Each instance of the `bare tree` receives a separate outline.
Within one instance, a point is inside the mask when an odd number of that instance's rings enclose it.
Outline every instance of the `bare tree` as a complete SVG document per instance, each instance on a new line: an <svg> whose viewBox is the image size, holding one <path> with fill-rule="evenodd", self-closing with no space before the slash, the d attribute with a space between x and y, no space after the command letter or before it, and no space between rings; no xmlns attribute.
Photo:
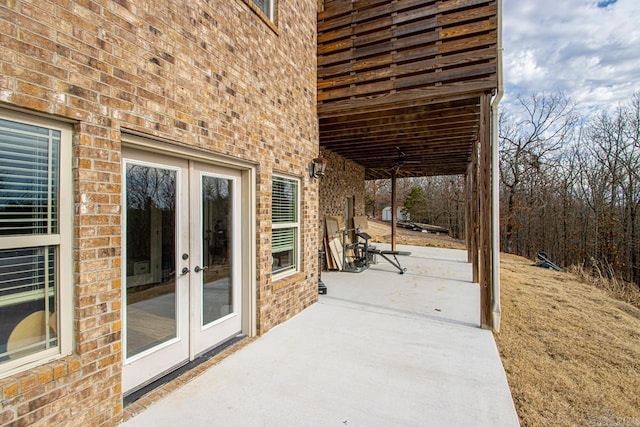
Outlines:
<svg viewBox="0 0 640 427"><path fill-rule="evenodd" d="M390 180L370 180L365 182L366 213L371 215L371 217L376 218L378 214L385 205L390 203Z"/></svg>
<svg viewBox="0 0 640 427"><path fill-rule="evenodd" d="M500 153L500 177L506 204L504 212L505 224L505 241L503 246L507 252L514 252L515 233L524 225L516 221L517 212L530 206L523 197L528 192L530 196L535 183L540 181L542 169L557 160L556 153L572 139L578 119L575 110L575 105L563 93L557 94L535 94L528 97L518 96L520 116L510 116L501 113L499 123Z"/></svg>
<svg viewBox="0 0 640 427"><path fill-rule="evenodd" d="M500 115L501 237L505 251L533 258L536 252L544 250L563 266L577 264L587 267L595 266L599 274L605 272L640 286L640 91L629 102L612 111L605 111L589 117L579 117L574 104L562 94L539 94L518 98L518 109ZM405 200L405 207L419 208L421 219L450 229L455 237L464 225L464 180L460 177L425 177L399 180L398 200ZM381 181L369 195L381 204L388 203L389 191L384 185L389 181Z"/></svg>
<svg viewBox="0 0 640 427"><path fill-rule="evenodd" d="M625 131L626 136L629 142L627 161L625 161L625 168L629 178L629 182L628 191L625 193L627 197L629 220L629 225L632 277L632 281L640 286L640 238L639 234L640 222L638 211L640 207L640 92L636 92L633 97L625 113L625 120L627 124Z"/></svg>

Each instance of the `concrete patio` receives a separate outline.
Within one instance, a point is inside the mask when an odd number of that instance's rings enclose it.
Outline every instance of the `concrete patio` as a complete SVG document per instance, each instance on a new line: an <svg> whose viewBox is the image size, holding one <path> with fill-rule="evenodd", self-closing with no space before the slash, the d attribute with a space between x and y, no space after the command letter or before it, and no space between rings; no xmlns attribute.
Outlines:
<svg viewBox="0 0 640 427"><path fill-rule="evenodd" d="M466 262L466 252L457 250L399 246L399 250L412 251L412 256L398 257L407 272L403 275L383 259L363 273L324 273L322 277L329 290L327 295L321 295L318 303L241 349L126 422L122 426L491 426L518 426L518 419L492 333L479 328L479 287L471 282L471 267Z"/></svg>

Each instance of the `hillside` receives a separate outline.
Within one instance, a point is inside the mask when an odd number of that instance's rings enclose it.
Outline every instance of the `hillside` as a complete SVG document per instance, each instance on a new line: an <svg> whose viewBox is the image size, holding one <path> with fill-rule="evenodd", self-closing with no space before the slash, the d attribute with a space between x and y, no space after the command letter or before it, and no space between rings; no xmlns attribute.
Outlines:
<svg viewBox="0 0 640 427"><path fill-rule="evenodd" d="M496 339L522 426L640 426L640 310L610 297L607 293L586 283L571 273L561 273L532 266L532 262L524 258L501 254L501 284L502 320L500 333L496 334ZM421 245L464 249L463 243L446 237L400 229L398 239L399 244ZM390 241L390 226L384 222L370 221L369 232L377 241Z"/></svg>
<svg viewBox="0 0 640 427"><path fill-rule="evenodd" d="M640 426L640 310L629 304L613 299L603 291L581 281L570 273L560 273L531 266L531 262L523 258L503 254L501 258L501 274L502 328L496 339L511 388L513 397L523 426Z"/></svg>
<svg viewBox="0 0 640 427"><path fill-rule="evenodd" d="M397 244L409 245L426 246L460 249L465 249L464 242L452 238L447 235L441 234L424 233L398 227L397 230ZM391 228L390 223L377 220L368 220L368 232L372 237L372 241L390 243L391 235Z"/></svg>

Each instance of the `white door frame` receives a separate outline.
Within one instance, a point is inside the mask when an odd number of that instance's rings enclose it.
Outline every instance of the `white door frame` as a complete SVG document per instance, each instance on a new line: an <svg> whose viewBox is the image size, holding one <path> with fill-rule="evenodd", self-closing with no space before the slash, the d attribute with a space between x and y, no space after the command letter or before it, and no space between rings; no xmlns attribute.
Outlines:
<svg viewBox="0 0 640 427"><path fill-rule="evenodd" d="M128 314L126 297L127 287L127 269L126 265L127 255L127 216L123 213L122 230L122 294L122 325L123 339L122 343L123 361L127 367L123 375L123 390L135 389L141 384L145 384L151 379L162 375L171 369L184 363L189 354L189 312L188 308L189 288L188 278L177 274L175 276L175 308L176 336L164 342L131 357L127 358L127 343L126 339ZM183 159L172 159L152 153L146 153L142 157L139 152L129 151L123 157L123 177L127 176L125 165L132 164L172 171L176 172L176 186L177 208L175 212L175 225L176 243L175 254L177 270L179 255L187 250L182 244L188 235L188 221L186 217L188 210L188 177L181 172L187 170L188 162ZM123 179L122 203L126 212L126 179ZM187 306L187 310L182 309Z"/></svg>
<svg viewBox="0 0 640 427"><path fill-rule="evenodd" d="M222 342L236 335L242 328L242 316L243 306L241 298L243 293L241 287L243 250L241 229L242 221L241 175L237 170L196 162L189 162L190 190L199 194L191 194L190 201L190 257L191 305L190 348L191 360L209 349L211 342ZM203 220L202 213L202 180L204 176L220 179L229 180L231 184L231 203L230 207L234 216L231 220L232 268L230 275L233 293L231 312L225 316L203 326L203 302L204 294L202 289L205 271L195 272L196 265L201 268L209 267L202 257L204 251L202 246L203 239L197 237L202 235Z"/></svg>
<svg viewBox="0 0 640 427"><path fill-rule="evenodd" d="M256 271L257 259L255 239L256 231L256 170L258 165L229 157L218 155L202 150L178 146L172 143L148 138L133 134L122 134L123 150L128 149L144 152L151 157L156 153L168 157L187 160L236 170L240 176L238 189L242 206L238 221L241 231L242 259L240 263L241 287L241 333L248 336L256 336L257 330ZM167 373L161 372L156 376L141 384L131 384L126 382L123 374L123 393L130 393ZM125 320L126 307L123 303L123 332L126 327ZM126 226L123 220L123 246L126 241ZM197 354L192 346L189 357L192 361ZM127 282L123 268L123 284ZM123 355L123 364L129 363ZM181 254L185 252L188 248L181 248ZM183 264L179 263L176 268L181 269ZM189 221L185 220L187 228ZM181 223L180 227L186 226Z"/></svg>

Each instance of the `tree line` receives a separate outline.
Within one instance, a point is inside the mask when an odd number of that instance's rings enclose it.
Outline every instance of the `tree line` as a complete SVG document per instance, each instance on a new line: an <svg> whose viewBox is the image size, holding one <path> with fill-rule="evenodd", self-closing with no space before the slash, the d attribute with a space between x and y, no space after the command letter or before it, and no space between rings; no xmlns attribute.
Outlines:
<svg viewBox="0 0 640 427"><path fill-rule="evenodd" d="M588 114L580 112L575 103L562 93L518 96L514 107L502 112L499 118L501 250L533 259L538 252L545 251L555 263L566 267L576 265L610 278L616 277L640 285L640 92L614 110ZM426 177L398 180L398 200L413 221L433 224L449 228L453 237L462 238L464 231L464 177ZM371 181L366 183L368 214L379 217L382 208L389 205L389 181Z"/></svg>
<svg viewBox="0 0 640 427"><path fill-rule="evenodd" d="M435 177L405 178L397 180L397 198L400 209L413 222L436 225L449 229L451 237L458 238L463 238L465 230L465 207L464 176L437 176ZM366 181L365 188L366 192L365 200L367 215L380 219L382 215L382 209L391 205L391 189L390 180Z"/></svg>

